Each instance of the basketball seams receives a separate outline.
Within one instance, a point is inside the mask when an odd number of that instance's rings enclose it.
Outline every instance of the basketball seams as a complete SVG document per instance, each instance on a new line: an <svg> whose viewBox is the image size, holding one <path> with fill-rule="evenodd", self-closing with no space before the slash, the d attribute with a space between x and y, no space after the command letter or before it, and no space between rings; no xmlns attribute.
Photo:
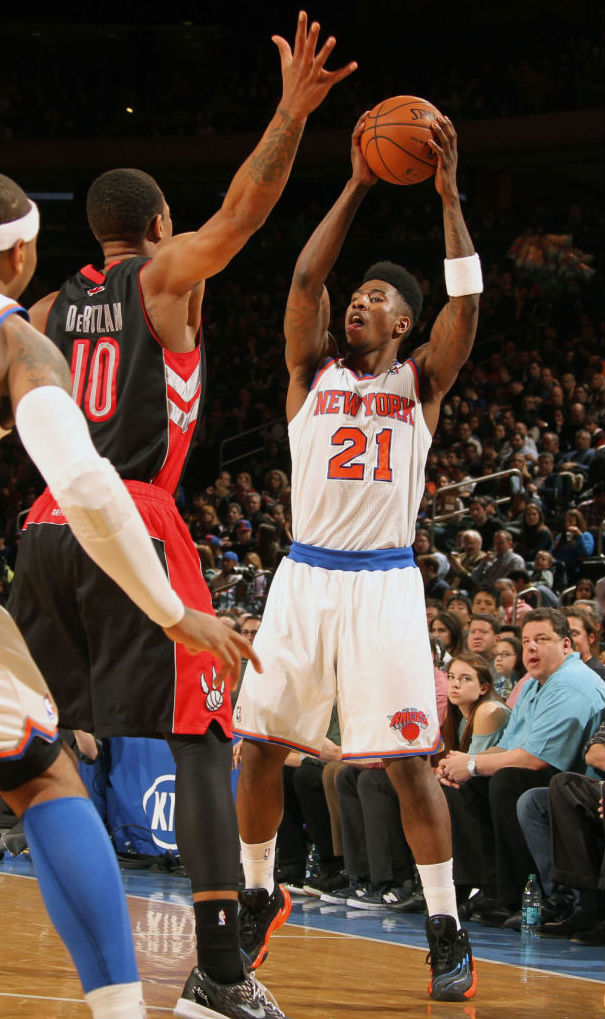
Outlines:
<svg viewBox="0 0 605 1019"><path fill-rule="evenodd" d="M436 172L438 160L427 144L432 137L430 122L440 115L438 110L432 103L415 96L404 97L393 97L380 103L368 114L361 140L361 150L371 170L379 177L391 183L404 185L420 183ZM417 110L417 116L412 120L410 110Z"/></svg>
<svg viewBox="0 0 605 1019"><path fill-rule="evenodd" d="M387 136L376 135L375 139L371 140L378 142L380 139L383 143L387 143L399 151L407 155L426 166L433 168L435 167L436 159L432 160L424 158L417 152L406 148ZM420 146L426 144L426 142L419 142Z"/></svg>

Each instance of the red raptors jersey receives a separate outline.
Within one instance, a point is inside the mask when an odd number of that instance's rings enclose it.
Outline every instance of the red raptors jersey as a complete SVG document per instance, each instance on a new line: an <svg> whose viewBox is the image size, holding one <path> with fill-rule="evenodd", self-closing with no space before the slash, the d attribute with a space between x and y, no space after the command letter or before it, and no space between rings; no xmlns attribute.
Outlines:
<svg viewBox="0 0 605 1019"><path fill-rule="evenodd" d="M113 264L104 272L87 265L63 285L49 314L46 332L70 363L74 398L86 416L93 441L100 454L110 460L123 478L154 484L171 493L176 489L194 436L205 393L205 362L201 335L194 351L176 354L165 349L155 334L145 311L139 276L148 258L134 257Z"/></svg>

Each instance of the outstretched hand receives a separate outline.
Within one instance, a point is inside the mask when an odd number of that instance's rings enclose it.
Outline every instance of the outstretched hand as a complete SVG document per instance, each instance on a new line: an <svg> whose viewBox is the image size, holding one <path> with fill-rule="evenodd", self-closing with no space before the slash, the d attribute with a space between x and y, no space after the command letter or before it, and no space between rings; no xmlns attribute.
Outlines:
<svg viewBox="0 0 605 1019"><path fill-rule="evenodd" d="M324 66L336 43L335 37L330 36L316 55L316 50L320 27L319 22L313 22L307 29L307 13L300 11L293 53L288 42L282 36L274 35L272 39L279 51L283 84L282 104L292 117L306 117L321 104L333 86L347 77L357 69L357 62L352 62L335 71L327 71Z"/></svg>
<svg viewBox="0 0 605 1019"><path fill-rule="evenodd" d="M440 116L430 123L432 138L427 142L437 157L437 167L435 175L435 186L438 193L443 196L453 190L457 193L456 173L457 169L457 135L451 120L444 116Z"/></svg>
<svg viewBox="0 0 605 1019"><path fill-rule="evenodd" d="M376 183L378 179L375 174L371 171L361 151L361 137L365 127L368 110L362 114L354 128L352 136L351 154L351 158L353 173L353 179L363 184L370 186Z"/></svg>
<svg viewBox="0 0 605 1019"><path fill-rule="evenodd" d="M239 679L242 658L248 658L258 673L263 672L261 663L248 640L214 616L191 609L186 607L182 620L174 626L164 629L166 636L176 643L182 644L189 653L194 654L203 651L208 651L217 657L222 665L217 681L230 674L231 688L236 686Z"/></svg>

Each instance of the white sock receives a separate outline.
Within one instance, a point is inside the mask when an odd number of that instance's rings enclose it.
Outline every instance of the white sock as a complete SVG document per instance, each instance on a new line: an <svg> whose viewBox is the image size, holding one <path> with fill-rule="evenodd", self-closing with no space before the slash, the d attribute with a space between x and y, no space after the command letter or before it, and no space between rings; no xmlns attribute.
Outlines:
<svg viewBox="0 0 605 1019"><path fill-rule="evenodd" d="M453 881L453 859L444 862L430 865L417 865L418 873L421 881L429 917L439 914L454 916L458 930L460 926L458 915L455 888Z"/></svg>
<svg viewBox="0 0 605 1019"><path fill-rule="evenodd" d="M142 984L137 982L108 985L93 990L85 994L85 998L93 1014L93 1019L145 1019L146 1013L143 997Z"/></svg>
<svg viewBox="0 0 605 1019"><path fill-rule="evenodd" d="M246 887L251 888L265 887L271 896L275 886L274 877L275 853L277 834L271 840L262 843L254 844L246 844L240 838L241 858L244 871Z"/></svg>

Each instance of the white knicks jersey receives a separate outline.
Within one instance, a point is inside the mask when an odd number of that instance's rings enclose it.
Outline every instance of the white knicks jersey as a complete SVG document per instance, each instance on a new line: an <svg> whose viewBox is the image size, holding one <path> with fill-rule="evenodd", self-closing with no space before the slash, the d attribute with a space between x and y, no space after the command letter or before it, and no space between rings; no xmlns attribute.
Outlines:
<svg viewBox="0 0 605 1019"><path fill-rule="evenodd" d="M432 437L424 419L418 393L418 370L412 359L377 376L357 376L339 360L330 359L318 372L304 404L289 424L292 470L293 537L298 542L330 549L361 551L409 546L414 542L418 509L425 487L425 464Z"/></svg>

